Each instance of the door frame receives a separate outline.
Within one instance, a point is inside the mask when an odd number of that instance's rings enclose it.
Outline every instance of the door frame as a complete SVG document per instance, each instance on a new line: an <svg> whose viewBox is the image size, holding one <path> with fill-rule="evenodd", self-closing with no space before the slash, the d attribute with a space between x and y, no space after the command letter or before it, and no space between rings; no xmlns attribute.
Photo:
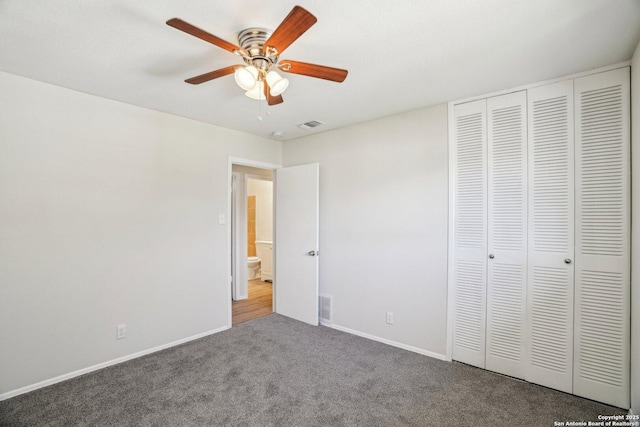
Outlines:
<svg viewBox="0 0 640 427"><path fill-rule="evenodd" d="M228 221L226 221L227 229L227 287L228 297L227 295L228 306L227 327L232 328L232 291L233 269L232 264L233 260L232 247L233 243L232 224L232 204L233 200L232 195L232 171L233 165L252 167L275 171L283 166L279 164L257 161L249 159L233 157L228 157L227 174L227 215ZM273 289L275 294L276 272L274 268L273 275ZM274 189L274 193L277 184L275 178L273 181ZM274 238L273 245L276 246L275 237L275 227L274 229ZM275 309L275 298L274 300L274 311Z"/></svg>

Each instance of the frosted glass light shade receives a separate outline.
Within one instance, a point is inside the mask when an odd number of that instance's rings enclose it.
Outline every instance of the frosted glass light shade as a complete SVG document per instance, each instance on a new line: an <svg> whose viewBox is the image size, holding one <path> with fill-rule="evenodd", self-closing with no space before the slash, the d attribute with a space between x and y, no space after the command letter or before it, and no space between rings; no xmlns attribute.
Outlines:
<svg viewBox="0 0 640 427"><path fill-rule="evenodd" d="M258 75L258 71L256 67L250 65L245 67L237 68L234 73L235 80L238 85L243 89L248 91L253 89L256 85Z"/></svg>
<svg viewBox="0 0 640 427"><path fill-rule="evenodd" d="M277 96L283 93L287 88L289 84L289 80L280 76L277 72L273 71L269 71L266 76L267 83L269 84L270 92L271 96Z"/></svg>
<svg viewBox="0 0 640 427"><path fill-rule="evenodd" d="M245 92L245 95L253 99L259 100L263 100L267 98L265 97L264 92L264 83L263 81L259 81L255 84L254 88Z"/></svg>

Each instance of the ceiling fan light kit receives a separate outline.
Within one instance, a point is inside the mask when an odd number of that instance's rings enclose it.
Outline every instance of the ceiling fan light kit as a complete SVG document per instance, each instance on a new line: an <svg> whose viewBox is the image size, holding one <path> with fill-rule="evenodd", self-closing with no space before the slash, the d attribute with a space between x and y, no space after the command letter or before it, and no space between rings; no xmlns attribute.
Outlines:
<svg viewBox="0 0 640 427"><path fill-rule="evenodd" d="M280 76L277 72L272 70L266 74L266 80L273 96L277 96L281 94L286 90L289 85L289 80Z"/></svg>
<svg viewBox="0 0 640 427"><path fill-rule="evenodd" d="M266 97L264 91L264 82L262 81L257 81L253 89L246 91L245 94L248 97L257 100L262 100L266 99Z"/></svg>
<svg viewBox="0 0 640 427"><path fill-rule="evenodd" d="M317 18L300 6L295 6L274 32L263 28L249 28L241 31L238 35L239 46L225 41L178 18L173 18L167 21L168 25L208 42L241 57L246 65L239 65L227 67L184 80L189 84L198 84L218 78L233 73L236 82L245 92L246 96L258 100L267 100L268 105L275 105L283 102L281 94L289 87L289 80L281 76L276 70L338 82L343 82L348 74L347 70L288 60L279 61L279 55L293 42L317 22Z"/></svg>
<svg viewBox="0 0 640 427"><path fill-rule="evenodd" d="M252 90L256 85L259 73L257 69L254 66L250 65L245 67L239 67L235 69L234 75L236 83L243 89L246 91Z"/></svg>

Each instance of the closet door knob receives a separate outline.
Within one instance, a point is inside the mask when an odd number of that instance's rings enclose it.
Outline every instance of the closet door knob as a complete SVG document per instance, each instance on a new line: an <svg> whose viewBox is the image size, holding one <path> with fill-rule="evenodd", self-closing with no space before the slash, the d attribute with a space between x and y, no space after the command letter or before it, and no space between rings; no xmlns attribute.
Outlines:
<svg viewBox="0 0 640 427"><path fill-rule="evenodd" d="M489 258L492 259L496 258L495 257L495 255L493 254L489 254Z"/></svg>
<svg viewBox="0 0 640 427"><path fill-rule="evenodd" d="M316 251L312 250L313 251L309 251L308 254L310 256L315 256L317 255Z"/></svg>
<svg viewBox="0 0 640 427"><path fill-rule="evenodd" d="M568 258L563 261L567 264L571 264L572 260Z"/></svg>

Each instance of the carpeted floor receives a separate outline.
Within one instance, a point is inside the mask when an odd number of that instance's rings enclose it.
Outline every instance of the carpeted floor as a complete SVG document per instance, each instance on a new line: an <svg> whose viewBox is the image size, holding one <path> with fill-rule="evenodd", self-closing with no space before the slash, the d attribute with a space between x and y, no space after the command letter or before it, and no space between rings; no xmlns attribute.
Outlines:
<svg viewBox="0 0 640 427"><path fill-rule="evenodd" d="M555 421L596 421L599 414L625 414L623 410L456 363L448 363L324 327L314 327L274 314L235 326L227 331L95 372L1 402L0 407L0 426L376 426L553 426Z"/></svg>

